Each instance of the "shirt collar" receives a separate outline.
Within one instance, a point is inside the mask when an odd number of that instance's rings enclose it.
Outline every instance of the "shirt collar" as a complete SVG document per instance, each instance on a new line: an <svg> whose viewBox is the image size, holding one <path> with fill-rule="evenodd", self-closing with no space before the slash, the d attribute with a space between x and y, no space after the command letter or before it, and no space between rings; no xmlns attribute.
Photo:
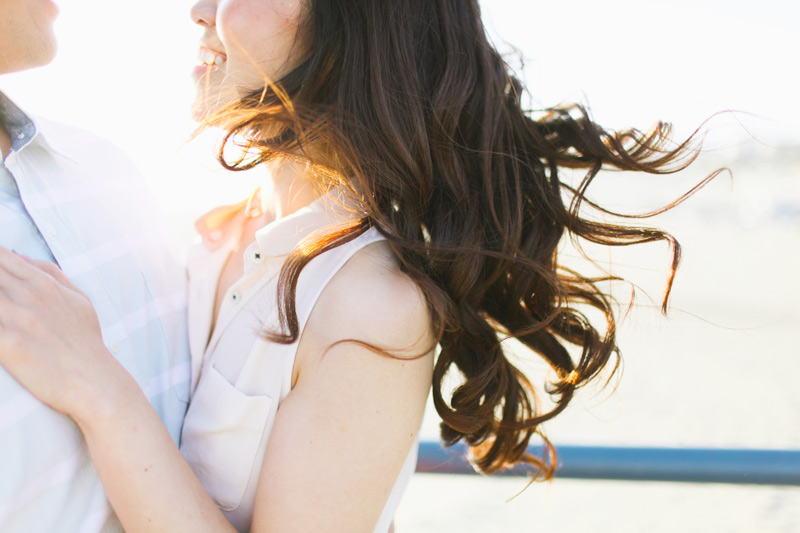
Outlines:
<svg viewBox="0 0 800 533"><path fill-rule="evenodd" d="M246 217L245 212L248 201L247 200L234 204L220 206L213 209L200 217L195 223L195 227L202 240L205 247L212 251L216 251L224 244L230 240L237 228L240 228Z"/></svg>
<svg viewBox="0 0 800 533"><path fill-rule="evenodd" d="M0 91L0 123L10 136L11 144L11 152L18 152L35 138L38 132L38 128L34 120L26 114L17 106L4 94Z"/></svg>
<svg viewBox="0 0 800 533"><path fill-rule="evenodd" d="M63 140L53 135L48 135L49 131L48 121L42 121L37 118L22 111L13 101L0 91L0 121L11 137L12 145L10 154L17 153L33 143L39 144L50 152L70 160L74 160L70 155L70 149L63 147Z"/></svg>
<svg viewBox="0 0 800 533"><path fill-rule="evenodd" d="M290 254L303 239L317 232L326 233L341 225L351 222L357 218L357 213L343 205L343 196L336 189L318 198L314 202L290 215L274 221L268 224L256 232L256 246L266 257L284 257Z"/></svg>
<svg viewBox="0 0 800 533"><path fill-rule="evenodd" d="M266 257L286 257L305 238L315 232L328 229L351 222L359 216L358 212L349 207L345 197L338 189L333 189L308 205L289 215L273 221L257 231L255 235L255 248ZM216 208L200 218L195 225L206 247L213 251L218 249L233 237L246 219L246 211L253 201L252 196L249 200Z"/></svg>

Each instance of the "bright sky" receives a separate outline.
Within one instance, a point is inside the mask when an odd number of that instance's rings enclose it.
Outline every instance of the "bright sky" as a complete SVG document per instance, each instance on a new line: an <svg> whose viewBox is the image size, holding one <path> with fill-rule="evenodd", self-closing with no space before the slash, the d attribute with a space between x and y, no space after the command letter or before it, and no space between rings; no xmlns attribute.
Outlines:
<svg viewBox="0 0 800 533"><path fill-rule="evenodd" d="M521 49L526 59L526 77L535 100L541 105L550 105L563 99L589 101L599 122L616 127L646 126L659 118L674 122L680 131L688 131L711 114L728 109L742 110L763 117L766 122L753 127L800 142L800 75L795 65L800 46L800 34L796 27L800 14L800 2L793 0L636 0L537 2L523 2L519 0L484 0L489 24L504 40ZM519 9L526 4L534 7Z"/></svg>
<svg viewBox="0 0 800 533"><path fill-rule="evenodd" d="M800 18L800 3L796 0L632 0L536 2L529 0L482 0L485 16L498 44L511 43L525 56L525 77L537 107L573 100L589 102L599 122L617 128L633 125L644 128L661 117L675 123L679 132L688 132L712 113L727 109L745 110L756 117L741 117L761 140L772 143L800 142L800 83L795 59L800 49L800 34L793 26ZM206 157L208 145L200 144L177 152L193 127L188 115L193 89L190 78L200 33L189 19L190 0L115 2L104 0L60 0L61 13L57 27L60 43L59 57L48 67L0 78L0 87L26 108L55 119L75 123L109 137L126 149L139 163L162 194L174 199L179 191L208 185L198 178L204 167L214 167ZM720 119L719 131L730 131L731 119Z"/></svg>

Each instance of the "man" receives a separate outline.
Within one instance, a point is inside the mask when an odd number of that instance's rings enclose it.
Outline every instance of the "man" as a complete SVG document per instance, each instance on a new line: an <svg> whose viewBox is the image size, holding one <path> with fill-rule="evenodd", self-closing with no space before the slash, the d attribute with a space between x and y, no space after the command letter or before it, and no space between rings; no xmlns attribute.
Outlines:
<svg viewBox="0 0 800 533"><path fill-rule="evenodd" d="M90 297L98 313L107 347L138 381L177 443L188 399L190 374L185 315L185 282L183 269L174 258L174 248L162 234L161 219L135 168L115 147L80 130L30 118L0 91L0 245L34 259L54 262ZM0 532L9 533L120 531L90 460L80 431L70 419L49 409L35 399L0 367ZM49 63L56 51L52 26L58 10L49 0L0 0L0 75Z"/></svg>

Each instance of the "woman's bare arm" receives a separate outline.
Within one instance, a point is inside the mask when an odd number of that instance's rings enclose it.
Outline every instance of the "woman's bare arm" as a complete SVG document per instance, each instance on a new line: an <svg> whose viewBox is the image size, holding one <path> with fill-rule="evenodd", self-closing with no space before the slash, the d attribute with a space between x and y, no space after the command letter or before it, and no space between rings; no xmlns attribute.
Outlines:
<svg viewBox="0 0 800 533"><path fill-rule="evenodd" d="M126 532L216 532L235 531L200 483L180 453L163 424L136 383L126 372L127 384L122 376L114 381L117 391L110 397L96 399L98 408L83 416L75 418L84 435L93 461L110 502Z"/></svg>
<svg viewBox="0 0 800 533"><path fill-rule="evenodd" d="M317 301L300 340L295 368L296 384L278 410L261 471L253 527L253 532L372 532L419 429L432 374L433 342L427 305L421 291L397 268L385 243L374 243L354 256L332 280ZM380 355L354 342L336 342L355 338L396 352L398 359Z"/></svg>

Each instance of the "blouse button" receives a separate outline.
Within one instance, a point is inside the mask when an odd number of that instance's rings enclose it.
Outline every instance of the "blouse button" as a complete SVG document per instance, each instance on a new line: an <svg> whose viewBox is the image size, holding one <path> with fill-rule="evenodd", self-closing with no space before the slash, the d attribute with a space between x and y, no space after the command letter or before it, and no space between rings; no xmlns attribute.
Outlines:
<svg viewBox="0 0 800 533"><path fill-rule="evenodd" d="M256 264L262 263L264 260L264 255L260 250L256 250L252 252L250 257L252 262Z"/></svg>
<svg viewBox="0 0 800 533"><path fill-rule="evenodd" d="M120 349L120 345L118 341L115 339L110 339L107 346L109 350L112 354L117 355Z"/></svg>
<svg viewBox="0 0 800 533"><path fill-rule="evenodd" d="M231 295L231 301L234 303L238 303L241 299L241 295L238 291L234 291Z"/></svg>

